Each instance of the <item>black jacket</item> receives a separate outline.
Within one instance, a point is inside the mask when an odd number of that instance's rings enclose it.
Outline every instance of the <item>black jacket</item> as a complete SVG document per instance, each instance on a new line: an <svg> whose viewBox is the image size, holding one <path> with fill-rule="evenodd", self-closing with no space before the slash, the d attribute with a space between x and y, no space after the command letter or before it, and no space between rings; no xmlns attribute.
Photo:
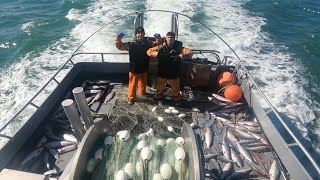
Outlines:
<svg viewBox="0 0 320 180"><path fill-rule="evenodd" d="M165 45L159 50L158 55L157 57L159 61L158 64L158 76L164 78L172 79L176 79L180 74L180 70L181 58L178 56L181 52L183 47L182 46L182 42L178 41L175 41L173 46L171 48Z"/></svg>
<svg viewBox="0 0 320 180"><path fill-rule="evenodd" d="M130 43L129 46L130 47L129 52L130 70L130 72L135 73L144 73L148 71L149 62L150 58L146 53L148 49L152 46L150 41L146 40L141 41L143 42L135 41Z"/></svg>

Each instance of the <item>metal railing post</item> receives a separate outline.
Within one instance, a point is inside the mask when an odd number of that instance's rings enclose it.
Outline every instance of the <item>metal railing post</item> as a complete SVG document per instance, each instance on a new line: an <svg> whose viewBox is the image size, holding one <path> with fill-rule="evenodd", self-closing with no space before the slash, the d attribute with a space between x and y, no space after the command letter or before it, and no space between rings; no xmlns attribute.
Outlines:
<svg viewBox="0 0 320 180"><path fill-rule="evenodd" d="M75 131L77 137L80 141L82 139L85 133L85 130L82 123L80 119L80 117L75 105L74 101L71 99L66 99L60 104L62 105L67 116L70 122L70 123Z"/></svg>
<svg viewBox="0 0 320 180"><path fill-rule="evenodd" d="M72 90L72 91L76 101L78 107L81 114L83 120L85 124L87 129L93 124L93 118L91 114L90 109L87 103L85 95L82 87L77 87Z"/></svg>

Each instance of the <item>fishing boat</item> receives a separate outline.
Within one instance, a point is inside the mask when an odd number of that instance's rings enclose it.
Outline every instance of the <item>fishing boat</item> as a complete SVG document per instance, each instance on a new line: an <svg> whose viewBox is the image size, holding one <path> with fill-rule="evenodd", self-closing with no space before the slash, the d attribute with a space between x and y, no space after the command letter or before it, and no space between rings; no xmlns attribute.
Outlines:
<svg viewBox="0 0 320 180"><path fill-rule="evenodd" d="M0 136L6 143L0 148L0 179L17 179L22 176L27 178L72 180L89 179L231 179L319 179L320 169L308 146L293 132L268 100L255 82L234 50L217 34L207 26L184 14L161 10L146 10L125 15L103 26L82 43L71 56L14 117L0 127ZM230 55L225 55L217 50L205 49L192 49L193 59L183 59L181 66L181 87L182 105L176 106L171 99L169 85L162 101L154 101L152 97L156 91L157 67L157 59L151 59L148 80L148 96L139 97L134 105L127 105L127 91L129 62L125 61L119 62L120 57L128 59L128 53L110 52L85 52L80 49L85 45L89 46L95 40L94 35L112 26L115 21L127 22L126 19L133 19L132 28L144 26L145 17L147 13L165 14L171 17L170 27L169 31L175 32L177 40L183 36L179 31L179 19L184 18L195 24L220 39L229 49ZM242 96L238 99L233 101L223 96L223 92L235 84L241 88ZM8 130L24 117L26 112L30 112L30 108L36 109L16 132L10 134ZM231 84L222 87L219 80L224 73L236 78ZM39 106L35 102L53 83L55 88ZM260 106L263 100L267 107ZM156 40L150 35L149 41ZM257 95L262 98L257 100Z"/></svg>

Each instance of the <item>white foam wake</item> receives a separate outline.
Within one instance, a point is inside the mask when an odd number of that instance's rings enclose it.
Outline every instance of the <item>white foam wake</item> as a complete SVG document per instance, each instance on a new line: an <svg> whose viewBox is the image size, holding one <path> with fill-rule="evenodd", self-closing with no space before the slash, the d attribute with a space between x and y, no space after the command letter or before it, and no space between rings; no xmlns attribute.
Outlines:
<svg viewBox="0 0 320 180"><path fill-rule="evenodd" d="M41 52L31 52L20 59L15 59L16 63L0 71L0 102L1 106L0 117L0 127L7 122L30 100L58 69L62 64L68 60L75 49L98 28L107 22L112 20L120 14L125 14L129 11L135 10L127 7L135 5L135 1L128 2L123 0L113 1L103 0L105 1L98 1L88 8L86 12L74 9L71 10L66 17L74 21L79 21L79 24L72 30L68 36L62 38L45 50ZM117 32L122 31L119 27L111 27L102 32L104 34L97 34L94 38L93 36L94 43L90 42L90 46L85 44L82 50L90 52L94 51L111 52L115 50L114 43L114 38ZM14 123L1 133L9 136L13 135L25 121L30 113L34 112L34 108L27 108L26 112ZM53 83L34 101L39 106L47 96L42 94L49 94L57 85ZM27 23L22 26L22 30L27 32L32 23ZM0 138L0 146L8 139ZM67 73L65 72L60 74L58 79L61 79ZM129 35L129 30L124 32ZM124 22L120 22L119 24L124 24Z"/></svg>
<svg viewBox="0 0 320 180"><path fill-rule="evenodd" d="M298 60L293 60L291 54L285 53L285 47L271 41L268 34L261 31L261 27L266 23L262 17L250 15L241 6L241 2L229 0L206 1L202 0L197 1L191 0L147 0L142 2L123 0L111 1L101 0L96 2L84 12L73 8L66 17L72 21L79 21L79 23L69 34L41 53L30 53L0 73L0 102L2 106L0 113L0 124L4 123L34 95L45 81L53 74L62 63L66 61L79 44L105 23L129 12L147 9L155 9L170 10L186 14L202 22L212 29L227 41L245 63L254 77L261 86L262 90L277 110L285 114L294 114L298 128L306 132L303 124L311 121L316 118L310 103L310 98L304 90L302 82L309 83L303 76L304 70ZM186 18L180 17L179 38L187 47L199 49L216 49L227 54L232 54L225 45L208 31L192 25ZM124 41L132 40L133 34L133 24L127 25L134 20L129 18L125 21L117 21L116 26L109 26L96 35L82 47L81 51L91 52L95 51L108 52L119 52L114 45L114 38L117 32L121 31L125 33ZM145 25L146 32L149 36L156 32L163 35L170 30L170 16L155 16L147 13ZM127 61L127 56L122 58ZM266 105L262 100L264 106Z"/></svg>
<svg viewBox="0 0 320 180"><path fill-rule="evenodd" d="M305 91L303 87L308 81L304 76L304 70L298 59L292 59L293 55L285 52L286 48L280 44L274 44L269 37L269 35L261 30L261 27L266 24L266 20L258 15L250 15L241 6L244 2L230 0L206 1L193 1L177 0L173 1L167 0L163 1L149 0L145 3L148 9L156 9L169 10L184 13L196 19L200 9L204 9L201 21L222 37L236 52L244 62L268 99L278 111L293 120L297 127L303 131L303 135L307 137L307 131L305 124L316 119L314 111L320 109L313 109L309 95ZM200 49L216 49L227 54L232 55L231 51L219 40L207 31L201 32L201 29L194 28L187 22L182 22L179 27L180 29L179 38L188 47ZM169 27L161 25L162 22L171 21L160 17L149 17L147 26L155 32L165 33ZM266 103L260 98L261 102L264 107L268 107ZM181 36L186 34L186 38Z"/></svg>

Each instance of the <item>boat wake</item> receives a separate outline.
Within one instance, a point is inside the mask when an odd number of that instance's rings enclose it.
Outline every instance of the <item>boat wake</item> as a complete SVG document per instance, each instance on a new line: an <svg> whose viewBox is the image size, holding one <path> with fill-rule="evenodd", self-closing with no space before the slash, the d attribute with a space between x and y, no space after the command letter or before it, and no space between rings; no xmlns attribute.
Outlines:
<svg viewBox="0 0 320 180"><path fill-rule="evenodd" d="M262 27L266 24L266 20L257 14L253 14L242 7L245 2L235 2L231 0L224 1L220 0L213 3L206 1L191 2L179 0L173 2L168 0L162 1L148 0L144 2L128 1L111 1L101 0L93 3L85 10L71 9L66 17L71 21L77 21L78 25L70 31L68 36L62 38L51 46L41 52L30 52L14 64L0 71L0 102L2 106L0 122L2 124L10 119L39 89L56 71L81 42L101 26L119 16L135 11L146 9L160 9L181 12L203 23L212 29L224 39L236 52L245 63L249 71L275 108L283 114L290 116L296 126L306 137L310 134L319 134L317 127L306 128L306 124L311 123L315 126L317 118L315 112L319 112L319 103L312 100L309 94L304 90L304 86L310 83L304 75L305 71L298 58L293 60L293 54L288 53L285 46L273 42L268 33L262 31ZM226 54L231 54L227 47L216 37L209 36L210 32L198 28L181 18L179 29L179 38L187 47L201 49L216 49ZM82 51L91 52L89 51L113 52L117 50L114 46L110 46L114 40L114 35L121 30L126 34L123 40L132 40L133 26L129 27L127 22L118 22L118 26L107 27L106 30L91 39L94 43L94 47L84 45ZM151 36L156 32L164 35L169 29L170 24L162 22L170 21L170 17L152 17L147 14L145 24L146 33ZM312 141L318 142L315 137L311 137ZM214 47L207 48L209 44L214 44ZM266 106L265 102L261 101L262 105Z"/></svg>

